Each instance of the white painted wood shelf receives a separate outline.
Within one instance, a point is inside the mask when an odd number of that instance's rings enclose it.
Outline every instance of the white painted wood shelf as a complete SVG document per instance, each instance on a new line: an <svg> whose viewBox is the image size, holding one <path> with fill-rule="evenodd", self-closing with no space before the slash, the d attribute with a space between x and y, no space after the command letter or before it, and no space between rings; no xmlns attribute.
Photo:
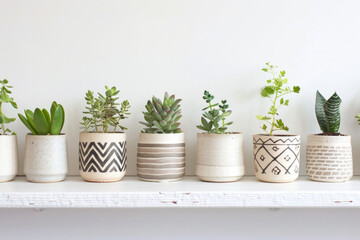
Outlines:
<svg viewBox="0 0 360 240"><path fill-rule="evenodd" d="M343 183L323 183L310 181L303 177L292 183L265 183L257 181L254 177L244 177L240 181L232 183L212 183L202 182L195 177L187 177L181 181L165 183L156 183L139 181L136 177L127 177L120 182L112 183L93 183L85 182L79 177L68 177L66 181L59 183L49 183L43 184L26 182L25 177L17 177L14 181L6 183L0 183L0 208L153 208L210 207L271 208L314 207L330 207L334 208L351 207L360 207L360 177L354 177L351 181Z"/></svg>

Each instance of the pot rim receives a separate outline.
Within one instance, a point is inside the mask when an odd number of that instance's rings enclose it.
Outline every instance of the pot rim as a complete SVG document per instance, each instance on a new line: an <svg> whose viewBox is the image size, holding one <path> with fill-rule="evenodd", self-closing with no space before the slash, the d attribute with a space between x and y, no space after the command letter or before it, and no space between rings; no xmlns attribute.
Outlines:
<svg viewBox="0 0 360 240"><path fill-rule="evenodd" d="M220 136L235 135L241 135L244 133L240 132L230 132L222 134L210 133L205 132L201 132L199 133L198 131L197 135L207 135Z"/></svg>
<svg viewBox="0 0 360 240"><path fill-rule="evenodd" d="M351 137L351 135L346 135L346 134L335 136L337 135L323 135L313 134L309 134L306 136L321 137Z"/></svg>
<svg viewBox="0 0 360 240"><path fill-rule="evenodd" d="M298 137L302 136L298 134L299 135L294 134L296 135L290 134L278 134L274 135L264 134L255 134L252 136L257 136L272 137Z"/></svg>
<svg viewBox="0 0 360 240"><path fill-rule="evenodd" d="M106 132L108 133L100 132L86 131L82 131L82 132L79 133L82 134L95 134L93 135L98 134L100 135L105 134L110 134L108 135L115 134L127 134L124 132Z"/></svg>
<svg viewBox="0 0 360 240"><path fill-rule="evenodd" d="M52 137L53 138L58 137L62 137L67 135L65 133L61 133L58 135L34 135L30 133L29 133L25 135L27 136L25 137L30 136L28 137L41 138L48 138Z"/></svg>
<svg viewBox="0 0 360 240"><path fill-rule="evenodd" d="M17 137L17 135L10 135L4 134L6 135L0 134L0 137L5 137L3 138L8 137Z"/></svg>
<svg viewBox="0 0 360 240"><path fill-rule="evenodd" d="M140 134L147 135L180 135L184 134L184 132L178 133L146 133L140 132Z"/></svg>

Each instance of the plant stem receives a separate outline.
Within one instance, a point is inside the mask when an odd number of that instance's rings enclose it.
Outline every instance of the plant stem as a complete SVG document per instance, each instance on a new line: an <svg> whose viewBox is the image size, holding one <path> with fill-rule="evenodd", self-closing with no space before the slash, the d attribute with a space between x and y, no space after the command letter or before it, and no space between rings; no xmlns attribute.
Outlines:
<svg viewBox="0 0 360 240"><path fill-rule="evenodd" d="M4 123L1 123L2 128L3 132L3 134L4 136L6 132L5 128ZM0 115L3 115L2 108L2 102L0 102Z"/></svg>

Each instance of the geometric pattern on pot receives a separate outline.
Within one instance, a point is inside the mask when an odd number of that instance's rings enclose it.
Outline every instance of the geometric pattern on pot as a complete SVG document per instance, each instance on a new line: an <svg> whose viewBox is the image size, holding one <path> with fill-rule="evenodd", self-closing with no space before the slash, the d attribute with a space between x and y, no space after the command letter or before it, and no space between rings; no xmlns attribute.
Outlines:
<svg viewBox="0 0 360 240"><path fill-rule="evenodd" d="M126 141L121 142L107 142L103 143L97 142L79 142L79 169L84 172L98 172L102 173L111 172L122 172L126 170L127 160L127 154Z"/></svg>
<svg viewBox="0 0 360 240"><path fill-rule="evenodd" d="M283 138L274 140L270 138L264 141L263 139L254 137L253 139L254 153L255 169L256 173L265 174L278 175L299 174L300 152L300 138L294 137Z"/></svg>
<svg viewBox="0 0 360 240"><path fill-rule="evenodd" d="M167 181L178 180L182 178L185 174L185 143L138 143L137 160L137 173L139 178L143 180L154 181Z"/></svg>

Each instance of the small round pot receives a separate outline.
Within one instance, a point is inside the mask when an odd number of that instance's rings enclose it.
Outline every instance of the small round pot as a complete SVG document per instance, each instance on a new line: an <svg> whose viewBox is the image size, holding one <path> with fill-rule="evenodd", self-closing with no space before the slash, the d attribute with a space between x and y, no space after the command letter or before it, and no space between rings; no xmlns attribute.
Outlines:
<svg viewBox="0 0 360 240"><path fill-rule="evenodd" d="M307 139L306 156L306 172L310 179L315 181L330 182L342 182L350 180L353 175L353 163L351 141L351 136L334 136L312 135L308 135Z"/></svg>
<svg viewBox="0 0 360 240"><path fill-rule="evenodd" d="M42 183L59 182L65 180L68 168L67 157L67 142L65 134L57 135L34 135L28 134L26 137L25 149L24 166L24 172L28 181L33 182Z"/></svg>
<svg viewBox="0 0 360 240"><path fill-rule="evenodd" d="M137 173L139 178L144 181L163 182L181 180L185 174L185 148L184 133L158 134L140 133L137 152Z"/></svg>
<svg viewBox="0 0 360 240"><path fill-rule="evenodd" d="M297 179L299 175L300 161L300 135L275 135L271 136L258 134L253 136L253 151L255 166L255 176L261 181L278 183L291 182Z"/></svg>
<svg viewBox="0 0 360 240"><path fill-rule="evenodd" d="M94 182L113 182L120 181L124 176L126 172L127 162L126 133L104 133L82 132L80 133L79 148L79 163L80 175L85 181Z"/></svg>
<svg viewBox="0 0 360 240"><path fill-rule="evenodd" d="M241 133L219 134L197 133L197 151L196 174L202 181L217 182L231 182L239 180L244 174L244 163L243 140L243 136Z"/></svg>
<svg viewBox="0 0 360 240"><path fill-rule="evenodd" d="M5 182L13 180L17 173L18 166L17 151L18 150L17 143L17 136L15 135L0 135L0 182Z"/></svg>

